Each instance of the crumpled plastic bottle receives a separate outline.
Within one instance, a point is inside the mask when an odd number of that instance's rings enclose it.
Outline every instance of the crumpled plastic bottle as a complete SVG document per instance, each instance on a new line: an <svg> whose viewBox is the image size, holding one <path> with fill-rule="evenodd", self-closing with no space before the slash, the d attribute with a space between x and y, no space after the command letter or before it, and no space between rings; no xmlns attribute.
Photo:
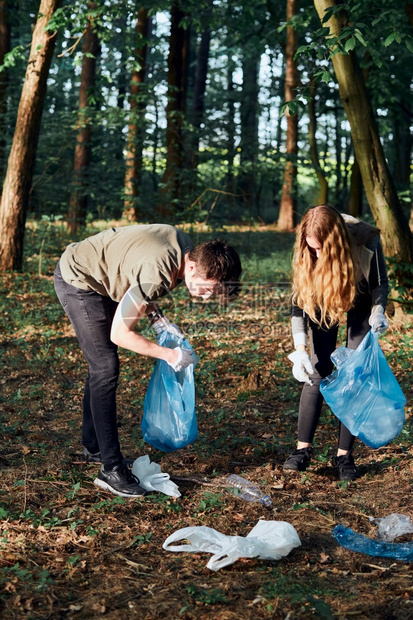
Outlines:
<svg viewBox="0 0 413 620"><path fill-rule="evenodd" d="M350 528L346 527L342 524L338 524L332 532L332 535L342 547L354 551L377 557L385 557L408 562L413 562L413 543L395 543L373 540L361 534L355 532Z"/></svg>
<svg viewBox="0 0 413 620"><path fill-rule="evenodd" d="M235 494L240 498L246 501L261 504L268 507L272 504L271 498L251 482L235 474L230 474L225 481L226 486L235 490Z"/></svg>

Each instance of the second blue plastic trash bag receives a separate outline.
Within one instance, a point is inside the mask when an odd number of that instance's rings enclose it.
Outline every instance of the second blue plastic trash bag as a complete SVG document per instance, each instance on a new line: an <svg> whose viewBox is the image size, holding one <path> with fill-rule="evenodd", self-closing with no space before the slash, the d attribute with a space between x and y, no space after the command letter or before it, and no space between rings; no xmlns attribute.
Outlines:
<svg viewBox="0 0 413 620"><path fill-rule="evenodd" d="M171 452L194 442L198 434L195 405L194 364L179 372L175 372L169 364L162 360L158 360L149 383L144 402L144 408L141 426L144 440L156 448L165 452ZM191 346L188 341L166 331L162 331L158 337L158 344L171 348L178 346L182 348L192 350Z"/></svg>
<svg viewBox="0 0 413 620"><path fill-rule="evenodd" d="M320 388L322 395L333 412L350 432L371 448L378 448L387 444L401 432L405 420L404 409L406 399L384 356L378 342L378 336L370 330L356 349L352 350L339 346L331 356L337 370L321 381Z"/></svg>

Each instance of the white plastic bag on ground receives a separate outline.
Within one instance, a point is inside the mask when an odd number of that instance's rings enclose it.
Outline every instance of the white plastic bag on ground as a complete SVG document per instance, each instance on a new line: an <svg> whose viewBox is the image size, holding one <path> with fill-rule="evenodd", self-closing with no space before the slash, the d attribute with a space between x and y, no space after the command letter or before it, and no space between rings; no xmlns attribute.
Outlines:
<svg viewBox="0 0 413 620"><path fill-rule="evenodd" d="M170 480L170 475L166 473L162 473L160 465L154 462L151 462L148 455L144 455L135 460L132 465L132 472L139 480L142 487L148 491L157 491L173 497L180 497L181 494L177 485Z"/></svg>
<svg viewBox="0 0 413 620"><path fill-rule="evenodd" d="M208 569L216 571L223 567L233 563L241 557L277 560L288 555L292 549L301 545L297 532L291 524L281 521L271 521L259 520L257 524L246 537L224 535L212 528L201 526L183 528L175 532L166 539L163 545L164 550L179 552L206 552L214 554L207 564ZM190 544L172 546L176 541L188 540Z"/></svg>

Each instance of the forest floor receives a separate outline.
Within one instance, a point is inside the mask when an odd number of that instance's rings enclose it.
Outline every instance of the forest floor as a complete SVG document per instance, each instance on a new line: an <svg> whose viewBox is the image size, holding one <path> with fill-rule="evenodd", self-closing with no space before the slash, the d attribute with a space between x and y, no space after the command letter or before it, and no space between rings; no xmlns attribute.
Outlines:
<svg viewBox="0 0 413 620"><path fill-rule="evenodd" d="M154 363L121 350L122 373L119 388L119 430L124 455L133 459L145 453L176 480L182 495L176 499L154 492L141 499L125 500L98 489L93 483L99 466L81 463L80 426L85 363L73 333L54 295L52 273L61 248L55 238L55 245L29 256L36 267L22 274L4 274L0 279L1 414L0 565L0 617L4 620L24 618L135 618L153 620L160 618L228 620L317 618L406 620L413 617L412 565L397 560L375 557L343 549L330 534L339 522L373 539L377 537L377 527L369 520L397 513L413 516L412 413L412 323L390 328L379 342L407 397L406 422L402 432L391 444L373 451L357 441L354 453L362 475L355 483L337 482L331 462L338 422L326 407L317 431L314 460L306 473L285 473L281 466L295 442L300 387L291 375L291 365L285 358L291 350L288 289L280 272L265 281L252 269L251 252L246 259L248 280L241 297L228 309L191 301L183 289L166 303L165 313L182 327L201 359L195 372L199 437L192 445L172 453L159 452L143 441L140 426L144 396ZM240 559L215 573L206 567L210 553L174 553L161 548L166 538L177 529L190 526L208 526L224 534L246 536L259 520L287 521L296 529L302 544L281 560ZM245 502L225 490L225 477L234 471L257 483L273 498L271 508ZM257 231L251 251L257 251L257 265L268 244L285 254L291 246L291 236L283 241L276 233ZM413 540L409 535L397 541Z"/></svg>

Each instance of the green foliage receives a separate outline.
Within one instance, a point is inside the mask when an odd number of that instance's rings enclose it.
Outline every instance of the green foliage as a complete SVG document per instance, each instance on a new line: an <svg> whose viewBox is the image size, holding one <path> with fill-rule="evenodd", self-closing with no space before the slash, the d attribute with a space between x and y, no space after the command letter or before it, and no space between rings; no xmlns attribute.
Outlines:
<svg viewBox="0 0 413 620"><path fill-rule="evenodd" d="M214 511L222 507L222 493L205 492L203 497L199 505L199 512L204 513L210 511Z"/></svg>
<svg viewBox="0 0 413 620"><path fill-rule="evenodd" d="M309 79L318 79L317 114L327 119L318 129L320 146L325 143L325 153L319 152L323 161L329 155L332 166L322 161L330 186L337 189L330 202L346 205L349 175L344 171L336 184L337 155L329 125L339 126L336 143L349 138L334 76L328 64L330 53L357 53L362 64L366 65L372 98L377 107L387 111L377 119L395 171L398 145L393 135L402 100L409 98L407 70L412 38L401 6L397 3L351 1L330 9L326 17L344 9L349 13L349 20L339 38L328 43L313 6L307 5L289 23L299 35L300 43L296 57L302 85L292 101L284 102L282 59L286 26L284 9L277 3L262 0L252 3L216 2L211 13L207 1L186 3L183 26L191 31L191 59L186 111L183 121L184 147L187 151L185 165L176 173L180 195L170 197L171 221L206 221L220 224L230 221L276 222L283 183L285 128L282 120L287 109L299 117L301 135L306 136ZM144 135L143 167L140 179L140 193L135 202L140 211L140 221L159 220L158 206L165 183L163 178L166 156L165 116L167 103L167 84L166 75L169 38L169 4L161 0L148 8L154 23L148 40L150 68L138 94L138 107L130 116L129 103L130 71L136 67L136 4L130 0L115 0L109 4L99 0L92 9L83 1L66 4L55 13L47 26L51 32L58 31L56 50L51 67L30 199L31 212L35 218L65 216L73 187L72 172L80 76L82 35L90 16L102 46L96 83L90 92L88 113L92 125L91 161L84 179L88 220L120 218L123 210L126 136L129 121L137 122ZM31 2L18 2L11 22L12 50L6 57L9 106L0 123L9 149L35 12ZM261 64L256 125L259 129L256 149L246 139L242 108L246 99L245 86L239 76L244 62ZM201 35L208 25L212 32L204 116L198 133L191 108L194 96L195 62ZM297 199L299 214L318 194L318 182L309 160L307 139L299 141ZM192 172L190 146L194 140L200 139L197 170ZM38 271L44 273L42 253L37 253ZM333 108L339 117L331 121Z"/></svg>
<svg viewBox="0 0 413 620"><path fill-rule="evenodd" d="M103 500L94 505L92 509L95 511L111 512L115 510L120 506L124 506L126 504L126 500L124 498L116 496L116 497Z"/></svg>
<svg viewBox="0 0 413 620"><path fill-rule="evenodd" d="M225 593L222 589L218 588L214 588L200 587L194 584L190 584L186 590L192 599L198 603L204 605L213 605L225 603L229 603L229 600Z"/></svg>
<svg viewBox="0 0 413 620"><path fill-rule="evenodd" d="M25 58L24 49L23 45L19 45L9 52L5 54L4 58L3 63L0 67L0 73L11 67L14 67L21 61Z"/></svg>
<svg viewBox="0 0 413 620"><path fill-rule="evenodd" d="M272 571L272 579L267 578L266 583L261 586L260 593L268 600L280 598L284 599L287 597L293 602L300 602L309 607L315 607L319 613L321 610L323 614L330 614L319 616L325 618L332 618L331 609L329 605L323 601L321 597L331 597L338 596L346 598L356 596L349 592L344 594L342 590L333 587L326 583L326 578L308 574L304 580L295 570L290 570L284 574L278 569L274 568Z"/></svg>
<svg viewBox="0 0 413 620"><path fill-rule="evenodd" d="M390 287L391 291L396 292L397 296L392 300L402 304L404 310L411 313L413 310L413 265L410 263L401 262L395 258L388 258L387 260L389 267L388 272Z"/></svg>
<svg viewBox="0 0 413 620"><path fill-rule="evenodd" d="M47 589L50 585L56 583L48 570L38 567L31 568L30 570L21 566L19 561L12 566L2 568L2 575L0 572L0 583L6 584L10 580L16 579L22 586L28 589L34 586L35 592L40 592Z"/></svg>

